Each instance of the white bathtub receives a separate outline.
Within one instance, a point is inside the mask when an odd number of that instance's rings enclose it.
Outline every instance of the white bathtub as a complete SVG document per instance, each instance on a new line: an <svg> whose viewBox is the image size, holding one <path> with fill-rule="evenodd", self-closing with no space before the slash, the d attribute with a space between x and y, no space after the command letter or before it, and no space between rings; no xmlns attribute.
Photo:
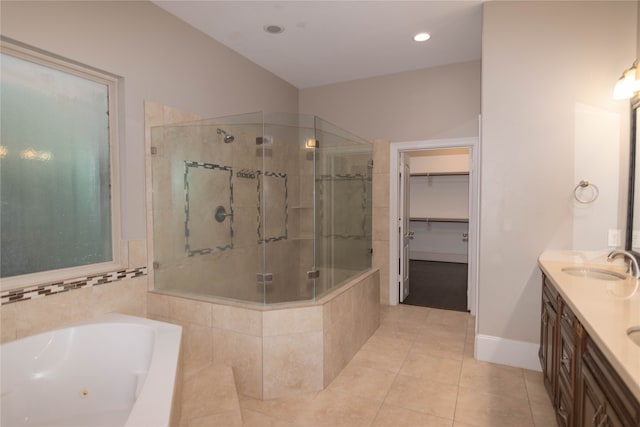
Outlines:
<svg viewBox="0 0 640 427"><path fill-rule="evenodd" d="M167 427L170 423L173 396L177 373L181 334L181 326L135 317L116 314L109 314L80 324L10 342L0 346L1 368L1 427L26 426L73 427L115 426L123 427Z"/></svg>

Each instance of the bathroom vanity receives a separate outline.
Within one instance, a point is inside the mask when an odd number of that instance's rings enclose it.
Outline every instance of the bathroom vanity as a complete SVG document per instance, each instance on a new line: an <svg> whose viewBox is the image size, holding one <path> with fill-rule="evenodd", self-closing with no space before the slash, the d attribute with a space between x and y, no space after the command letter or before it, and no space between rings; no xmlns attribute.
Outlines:
<svg viewBox="0 0 640 427"><path fill-rule="evenodd" d="M634 286L637 280L624 274L625 265L608 263L605 254L558 252L546 252L539 258L539 265L543 273L540 346L539 353L546 388L555 408L558 424L562 426L640 426L640 345L632 340L628 333L640 325L640 291Z"/></svg>

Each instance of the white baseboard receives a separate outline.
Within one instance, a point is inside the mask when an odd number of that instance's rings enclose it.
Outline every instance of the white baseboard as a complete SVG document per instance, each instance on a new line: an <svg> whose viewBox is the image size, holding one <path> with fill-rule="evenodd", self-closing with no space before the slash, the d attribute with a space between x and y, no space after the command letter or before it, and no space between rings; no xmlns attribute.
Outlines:
<svg viewBox="0 0 640 427"><path fill-rule="evenodd" d="M498 337L478 334L475 340L475 358L479 360L494 363L517 367L537 371L541 371L541 366L538 357L539 344L512 340Z"/></svg>

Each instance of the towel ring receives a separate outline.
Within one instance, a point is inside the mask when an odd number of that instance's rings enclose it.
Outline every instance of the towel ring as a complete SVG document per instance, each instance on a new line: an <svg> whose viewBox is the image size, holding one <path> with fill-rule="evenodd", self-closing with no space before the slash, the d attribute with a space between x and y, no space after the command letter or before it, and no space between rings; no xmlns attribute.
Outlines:
<svg viewBox="0 0 640 427"><path fill-rule="evenodd" d="M599 194L599 190L597 186L591 183L587 180L581 180L576 186L573 191L573 195L576 201L583 204L588 204L594 202L597 198ZM583 197L583 191L590 188L590 193L589 197Z"/></svg>

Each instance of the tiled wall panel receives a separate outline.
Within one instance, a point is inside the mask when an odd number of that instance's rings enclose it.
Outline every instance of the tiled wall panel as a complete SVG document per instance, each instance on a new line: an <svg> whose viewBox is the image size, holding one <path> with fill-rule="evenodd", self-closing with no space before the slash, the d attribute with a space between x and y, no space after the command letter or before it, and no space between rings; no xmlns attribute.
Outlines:
<svg viewBox="0 0 640 427"><path fill-rule="evenodd" d="M185 378L190 378L211 363L232 366L239 393L256 399L271 399L297 393L322 390L341 371L379 325L379 274L376 269L360 276L313 305L265 309L200 301L155 293L148 293L147 309L149 317L183 325L183 354Z"/></svg>

